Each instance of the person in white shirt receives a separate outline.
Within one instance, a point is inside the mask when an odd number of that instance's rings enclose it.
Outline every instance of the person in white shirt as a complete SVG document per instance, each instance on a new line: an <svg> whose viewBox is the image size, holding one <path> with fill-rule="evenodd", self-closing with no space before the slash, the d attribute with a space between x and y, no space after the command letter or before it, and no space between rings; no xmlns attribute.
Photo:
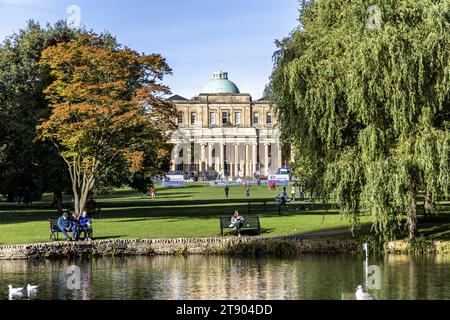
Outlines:
<svg viewBox="0 0 450 320"><path fill-rule="evenodd" d="M296 192L296 187L294 186L292 186L291 192L292 202L295 202Z"/></svg>

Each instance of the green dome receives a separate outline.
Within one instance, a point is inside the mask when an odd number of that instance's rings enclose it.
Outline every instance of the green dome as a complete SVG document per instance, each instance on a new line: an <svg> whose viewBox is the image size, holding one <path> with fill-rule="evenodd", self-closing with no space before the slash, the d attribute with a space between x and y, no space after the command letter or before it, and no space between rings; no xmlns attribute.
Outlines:
<svg viewBox="0 0 450 320"><path fill-rule="evenodd" d="M223 93L230 94L239 94L240 92L238 88L232 81L228 80L228 74L224 72L217 72L213 74L213 79L208 82L204 87L201 93L208 94L219 94Z"/></svg>

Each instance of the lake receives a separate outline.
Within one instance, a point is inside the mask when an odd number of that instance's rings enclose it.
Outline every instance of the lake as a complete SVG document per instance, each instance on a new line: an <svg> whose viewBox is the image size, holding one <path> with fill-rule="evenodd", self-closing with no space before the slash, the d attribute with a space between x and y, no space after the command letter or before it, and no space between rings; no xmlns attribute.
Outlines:
<svg viewBox="0 0 450 320"><path fill-rule="evenodd" d="M101 300L105 299L160 300L233 300L237 299L254 300L331 300L354 299L355 288L360 285L374 297L381 300L438 299L450 299L450 256L437 256L415 257L403 255L390 255L380 258L370 258L366 267L364 256L350 255L305 255L294 258L279 259L275 258L242 258L192 255L187 257L172 256L99 258L86 260L38 261L0 261L0 299L54 299ZM9 297L7 286L22 287L29 283L40 285L36 294L28 296L25 289L23 297Z"/></svg>

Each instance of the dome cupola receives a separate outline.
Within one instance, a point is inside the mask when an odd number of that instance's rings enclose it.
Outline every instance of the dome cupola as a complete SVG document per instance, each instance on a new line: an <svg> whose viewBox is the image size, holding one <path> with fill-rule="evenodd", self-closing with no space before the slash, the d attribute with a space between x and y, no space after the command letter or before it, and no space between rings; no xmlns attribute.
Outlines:
<svg viewBox="0 0 450 320"><path fill-rule="evenodd" d="M241 94L238 88L233 82L228 79L228 73L220 71L214 73L211 80L205 85L201 93L206 94Z"/></svg>

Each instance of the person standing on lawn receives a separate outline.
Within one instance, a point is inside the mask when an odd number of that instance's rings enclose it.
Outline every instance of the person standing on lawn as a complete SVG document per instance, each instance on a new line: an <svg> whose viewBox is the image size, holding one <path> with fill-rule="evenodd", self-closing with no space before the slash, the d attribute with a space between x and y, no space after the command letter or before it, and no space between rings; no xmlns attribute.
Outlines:
<svg viewBox="0 0 450 320"><path fill-rule="evenodd" d="M228 200L229 196L229 191L230 189L228 184L227 183L224 190L225 194L225 196Z"/></svg>
<svg viewBox="0 0 450 320"><path fill-rule="evenodd" d="M156 197L156 190L154 186L152 186L151 191L151 195L153 201Z"/></svg>
<svg viewBox="0 0 450 320"><path fill-rule="evenodd" d="M295 202L296 194L296 188L294 184L291 189L291 196L293 204Z"/></svg>

